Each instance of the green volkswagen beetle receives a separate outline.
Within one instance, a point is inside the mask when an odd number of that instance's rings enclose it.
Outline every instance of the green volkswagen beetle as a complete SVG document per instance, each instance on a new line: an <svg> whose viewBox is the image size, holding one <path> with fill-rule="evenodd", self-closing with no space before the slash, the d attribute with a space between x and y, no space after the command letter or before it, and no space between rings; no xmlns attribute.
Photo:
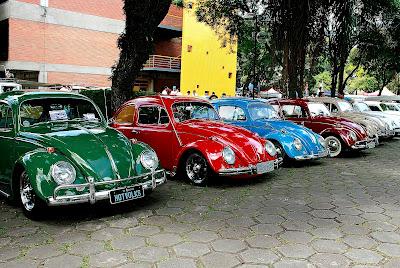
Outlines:
<svg viewBox="0 0 400 268"><path fill-rule="evenodd" d="M125 138L120 132L108 127L106 121L97 106L89 99L81 95L71 93L49 92L11 92L0 94L0 194L20 204L26 216L33 218L37 217L45 206L55 206L82 203L94 203L100 200L109 200L110 204L115 204L144 197L145 193L150 192L156 187L166 181L166 175L164 170L160 168L158 158L154 151L146 144Z"/></svg>

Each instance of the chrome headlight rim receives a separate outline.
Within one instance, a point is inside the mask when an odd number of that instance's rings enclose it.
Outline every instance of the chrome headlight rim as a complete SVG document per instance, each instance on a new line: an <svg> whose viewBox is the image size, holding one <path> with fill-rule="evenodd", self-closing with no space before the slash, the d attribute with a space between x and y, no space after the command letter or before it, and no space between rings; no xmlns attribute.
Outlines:
<svg viewBox="0 0 400 268"><path fill-rule="evenodd" d="M51 170L51 175L54 181L59 185L69 185L74 183L76 179L76 170L72 164L66 161L59 161L52 165ZM62 179L62 174L67 175L67 177L63 178ZM64 173L61 173L63 169Z"/></svg>
<svg viewBox="0 0 400 268"><path fill-rule="evenodd" d="M271 141L267 140L264 146L267 153L272 156L276 156L277 155L277 151L275 146Z"/></svg>
<svg viewBox="0 0 400 268"><path fill-rule="evenodd" d="M156 170L159 165L159 160L157 155L154 151L150 150L144 150L140 155L140 162L143 167L148 170Z"/></svg>
<svg viewBox="0 0 400 268"><path fill-rule="evenodd" d="M295 149L299 151L303 149L303 145L300 139L296 138L295 138L293 142Z"/></svg>
<svg viewBox="0 0 400 268"><path fill-rule="evenodd" d="M354 131L350 131L349 134L349 138L353 141L357 141L357 136L355 132Z"/></svg>
<svg viewBox="0 0 400 268"><path fill-rule="evenodd" d="M236 162L236 156L232 148L230 147L224 147L224 149L222 151L222 156L224 160L227 164L232 165Z"/></svg>

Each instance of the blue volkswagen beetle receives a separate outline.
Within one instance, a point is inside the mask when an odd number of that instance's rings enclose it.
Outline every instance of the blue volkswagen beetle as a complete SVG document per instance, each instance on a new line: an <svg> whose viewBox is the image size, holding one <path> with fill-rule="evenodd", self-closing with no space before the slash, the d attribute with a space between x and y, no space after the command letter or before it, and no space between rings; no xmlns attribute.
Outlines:
<svg viewBox="0 0 400 268"><path fill-rule="evenodd" d="M212 103L218 112L222 120L228 123L243 127L269 140L275 144L278 153L278 157L285 161L289 159L300 160L306 160L322 158L327 156L328 154L324 138L305 127L301 126L289 121L283 121L279 116L272 106L259 99L237 98L226 98L212 101Z"/></svg>

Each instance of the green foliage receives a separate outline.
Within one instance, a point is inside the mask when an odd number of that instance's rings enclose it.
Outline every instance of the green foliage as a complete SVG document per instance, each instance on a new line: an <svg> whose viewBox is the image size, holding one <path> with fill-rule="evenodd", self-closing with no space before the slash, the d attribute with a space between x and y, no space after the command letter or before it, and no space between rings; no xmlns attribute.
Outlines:
<svg viewBox="0 0 400 268"><path fill-rule="evenodd" d="M318 88L322 86L323 89L326 90L331 90L331 73L328 71L324 71L314 76L315 83L314 92L316 93Z"/></svg>
<svg viewBox="0 0 400 268"><path fill-rule="evenodd" d="M106 115L106 104L107 106L107 118L111 118L113 116L112 103L112 93L110 89L106 89L108 90L83 90L79 93L91 99L101 110L101 111L105 117ZM135 92L131 91L130 93L129 91L129 98L127 99L132 99L141 96L145 95L145 92Z"/></svg>
<svg viewBox="0 0 400 268"><path fill-rule="evenodd" d="M184 5L184 1L182 0L173 0L172 3L173 4L179 7L183 7Z"/></svg>

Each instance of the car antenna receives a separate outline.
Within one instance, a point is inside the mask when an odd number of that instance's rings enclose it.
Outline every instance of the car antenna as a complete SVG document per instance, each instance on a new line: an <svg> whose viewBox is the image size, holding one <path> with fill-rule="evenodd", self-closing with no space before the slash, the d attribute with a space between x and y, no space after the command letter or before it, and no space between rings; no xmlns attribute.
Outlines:
<svg viewBox="0 0 400 268"><path fill-rule="evenodd" d="M171 118L167 108L164 101L162 94L159 94L159 96L164 107L166 111L168 117L171 123L173 129L173 133L174 132L176 136L180 146L182 147L182 145L183 145L179 135L175 127L173 119Z"/></svg>

